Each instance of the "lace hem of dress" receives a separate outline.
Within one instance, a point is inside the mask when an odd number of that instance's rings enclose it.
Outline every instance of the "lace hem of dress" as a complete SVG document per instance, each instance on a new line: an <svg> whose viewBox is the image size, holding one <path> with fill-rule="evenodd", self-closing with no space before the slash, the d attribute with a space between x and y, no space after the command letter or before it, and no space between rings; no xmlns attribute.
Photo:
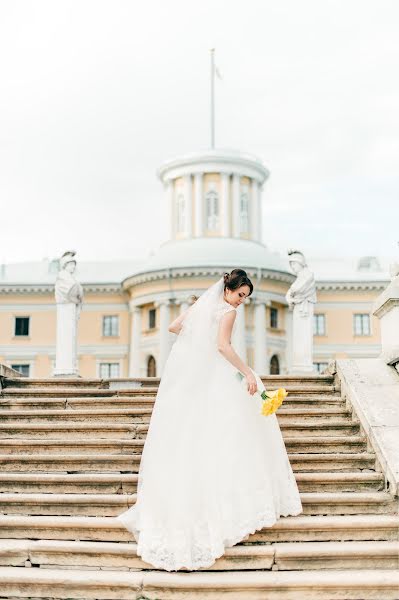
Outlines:
<svg viewBox="0 0 399 600"><path fill-rule="evenodd" d="M157 547L153 548L140 548L140 542L138 545L137 554L144 561L157 568L168 571L187 570L195 570L212 566L216 559L221 557L225 553L225 549L233 546L255 532L265 527L272 527L280 517L296 516L303 512L303 508L300 500L297 496L293 496L292 503L286 503L284 507L280 509L279 515L271 511L264 512L257 514L257 516L247 520L233 529L238 532L222 541L216 546L211 549L200 545L191 547L192 561L187 561L175 560L171 557L171 553L167 541L167 536L160 533L157 535L158 541ZM140 536L140 530L135 527L131 518L124 521L123 514L116 517L134 536L137 542Z"/></svg>

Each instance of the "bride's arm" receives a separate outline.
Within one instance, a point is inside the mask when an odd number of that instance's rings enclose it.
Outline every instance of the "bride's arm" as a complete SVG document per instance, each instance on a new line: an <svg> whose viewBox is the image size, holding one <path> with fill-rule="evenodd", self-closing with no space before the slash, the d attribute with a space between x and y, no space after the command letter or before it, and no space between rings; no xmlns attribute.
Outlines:
<svg viewBox="0 0 399 600"><path fill-rule="evenodd" d="M181 330L183 321L189 310L190 310L191 306L190 307L180 314L175 320L171 322L168 328L169 331L176 334L179 334L180 330Z"/></svg>
<svg viewBox="0 0 399 600"><path fill-rule="evenodd" d="M233 326L236 316L236 310L231 310L221 317L219 326L217 342L219 352L235 367L246 376L248 384L248 390L251 395L256 392L257 386L256 380L249 366L245 364L235 351L231 344L231 335Z"/></svg>

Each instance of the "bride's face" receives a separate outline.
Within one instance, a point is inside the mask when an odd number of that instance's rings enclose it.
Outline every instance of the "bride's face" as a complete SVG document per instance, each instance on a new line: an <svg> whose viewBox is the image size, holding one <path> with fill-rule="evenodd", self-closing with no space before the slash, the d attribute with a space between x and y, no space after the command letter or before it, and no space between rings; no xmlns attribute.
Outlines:
<svg viewBox="0 0 399 600"><path fill-rule="evenodd" d="M241 285L237 290L231 290L227 288L225 289L224 296L226 301L233 306L236 307L243 303L250 292L250 288L246 285Z"/></svg>

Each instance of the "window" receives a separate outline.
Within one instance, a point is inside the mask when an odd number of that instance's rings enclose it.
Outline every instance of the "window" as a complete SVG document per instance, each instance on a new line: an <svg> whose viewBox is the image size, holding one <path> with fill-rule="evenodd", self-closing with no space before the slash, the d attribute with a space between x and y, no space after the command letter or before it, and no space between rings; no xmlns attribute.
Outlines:
<svg viewBox="0 0 399 600"><path fill-rule="evenodd" d="M326 331L325 330L325 315L323 314L316 314L314 315L313 326L313 334L316 335L325 335Z"/></svg>
<svg viewBox="0 0 399 600"><path fill-rule="evenodd" d="M102 378L116 378L120 376L120 367L119 363L100 363L99 368L99 376Z"/></svg>
<svg viewBox="0 0 399 600"><path fill-rule="evenodd" d="M156 327L156 309L150 309L148 314L149 318L149 322L148 325L149 329L152 329Z"/></svg>
<svg viewBox="0 0 399 600"><path fill-rule="evenodd" d="M12 363L11 368L17 371L23 375L29 377L30 371L30 365L28 364L13 364Z"/></svg>
<svg viewBox="0 0 399 600"><path fill-rule="evenodd" d="M270 327L273 328L277 328L278 326L278 309L276 308L271 307L270 310Z"/></svg>
<svg viewBox="0 0 399 600"><path fill-rule="evenodd" d="M240 199L240 233L249 233L249 203L248 186L242 186L241 190Z"/></svg>
<svg viewBox="0 0 399 600"><path fill-rule="evenodd" d="M328 364L327 362L314 362L313 365L318 373L323 373L323 371L327 368Z"/></svg>
<svg viewBox="0 0 399 600"><path fill-rule="evenodd" d="M156 377L156 363L155 359L152 355L150 356L149 357L147 363L147 377Z"/></svg>
<svg viewBox="0 0 399 600"><path fill-rule="evenodd" d="M279 360L277 355L273 355L270 360L270 374L278 374L280 373Z"/></svg>
<svg viewBox="0 0 399 600"><path fill-rule="evenodd" d="M183 192L179 192L176 197L176 206L177 220L176 218L177 233L181 233L185 231L186 223L185 204L185 200Z"/></svg>
<svg viewBox="0 0 399 600"><path fill-rule="evenodd" d="M210 189L207 193L205 198L206 204L207 226L208 231L217 231L219 226L219 202L218 195L215 189Z"/></svg>
<svg viewBox="0 0 399 600"><path fill-rule="evenodd" d="M15 317L15 336L28 336L29 334L29 324L30 318L28 317Z"/></svg>
<svg viewBox="0 0 399 600"><path fill-rule="evenodd" d="M353 325L354 335L370 335L370 321L369 314L353 314Z"/></svg>
<svg viewBox="0 0 399 600"><path fill-rule="evenodd" d="M117 316L104 316L103 319L103 336L106 337L114 337L119 335L119 317Z"/></svg>

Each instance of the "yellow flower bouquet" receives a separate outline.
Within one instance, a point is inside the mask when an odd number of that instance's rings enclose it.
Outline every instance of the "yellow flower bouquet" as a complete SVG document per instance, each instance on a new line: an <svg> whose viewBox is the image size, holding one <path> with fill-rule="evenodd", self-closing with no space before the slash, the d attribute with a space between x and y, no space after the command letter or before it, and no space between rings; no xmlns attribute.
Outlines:
<svg viewBox="0 0 399 600"><path fill-rule="evenodd" d="M263 400L261 408L261 415L267 416L276 412L281 405L288 394L288 392L284 388L280 388L272 392L266 392L264 385L258 374L251 370L255 377L257 382L257 392ZM241 372L237 372L237 375L240 381L244 381L244 376Z"/></svg>

